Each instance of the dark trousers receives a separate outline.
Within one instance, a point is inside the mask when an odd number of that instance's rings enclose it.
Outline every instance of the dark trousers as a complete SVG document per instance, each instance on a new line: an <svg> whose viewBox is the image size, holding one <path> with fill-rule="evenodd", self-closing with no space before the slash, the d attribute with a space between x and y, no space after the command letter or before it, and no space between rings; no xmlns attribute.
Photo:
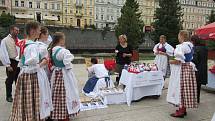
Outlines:
<svg viewBox="0 0 215 121"><path fill-rule="evenodd" d="M13 69L13 71L8 71L7 67L6 69L6 73L7 77L5 82L6 86L6 97L12 97L12 85L14 81L16 82L18 75L20 71L20 68L17 67L18 63L18 61L11 59L10 58L11 64L10 65Z"/></svg>
<svg viewBox="0 0 215 121"><path fill-rule="evenodd" d="M200 81L199 76L196 71L196 75L197 87L197 100L198 104L200 101L200 97L201 85L201 79Z"/></svg>
<svg viewBox="0 0 215 121"><path fill-rule="evenodd" d="M124 67L124 65L117 64L116 67L116 72L119 74L116 78L116 82L117 86L116 84L117 87L119 85L119 81L121 76L122 71Z"/></svg>

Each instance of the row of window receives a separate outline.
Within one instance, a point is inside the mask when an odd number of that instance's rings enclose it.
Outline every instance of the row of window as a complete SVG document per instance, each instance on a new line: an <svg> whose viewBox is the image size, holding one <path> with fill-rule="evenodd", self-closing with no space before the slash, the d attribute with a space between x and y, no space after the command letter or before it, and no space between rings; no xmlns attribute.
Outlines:
<svg viewBox="0 0 215 121"><path fill-rule="evenodd" d="M98 20L109 20L113 21L118 20L116 19L120 17L121 16L117 16L115 17L111 15L107 15L105 19L105 16L104 15L100 15L100 18L99 17L98 13L97 15L96 13L95 19Z"/></svg>
<svg viewBox="0 0 215 121"><path fill-rule="evenodd" d="M88 2L86 1L89 1L89 5L93 6L91 5L93 5L93 0L76 0L76 4L82 5L80 4L84 3L82 4L87 5ZM64 0L64 3L73 3L73 0L69 1L70 0Z"/></svg>
<svg viewBox="0 0 215 121"><path fill-rule="evenodd" d="M200 27L204 24L191 23L183 23L183 28L188 29L195 29Z"/></svg>
<svg viewBox="0 0 215 121"><path fill-rule="evenodd" d="M125 2L125 0L97 0L94 2L99 3L104 3L111 4L115 4L119 5L120 4L124 4Z"/></svg>
<svg viewBox="0 0 215 121"><path fill-rule="evenodd" d="M211 13L211 9L206 9L196 8L192 7L194 8L185 8L182 10L186 13L190 12L191 13L196 13L209 14Z"/></svg>
<svg viewBox="0 0 215 121"><path fill-rule="evenodd" d="M18 7L27 7L27 3L28 3L28 7L31 8L33 8L33 2L29 1L30 2L21 1L20 4L18 0L15 1L15 6ZM56 3L47 4L49 3L44 3L44 7L43 8L46 9L50 9L48 8L60 10L60 3L56 4ZM34 8L38 8L38 9L43 7L41 7L41 2L36 2L36 7Z"/></svg>
<svg viewBox="0 0 215 121"><path fill-rule="evenodd" d="M0 5L5 5L5 0L0 0Z"/></svg>
<svg viewBox="0 0 215 121"><path fill-rule="evenodd" d="M215 7L215 3L211 2L207 2L192 0L181 0L181 2L180 0L181 4L194 5L195 6L208 7Z"/></svg>
<svg viewBox="0 0 215 121"><path fill-rule="evenodd" d="M185 16L187 15L183 16L183 19L188 21L192 20L197 21L205 21L206 20L205 16L193 16L195 15L191 16Z"/></svg>
<svg viewBox="0 0 215 121"><path fill-rule="evenodd" d="M105 12L110 13L114 14L112 13L120 14L121 10L121 8L117 8L103 7L95 7L96 13L104 13Z"/></svg>
<svg viewBox="0 0 215 121"><path fill-rule="evenodd" d="M88 24L87 20L88 22L88 19L84 19L84 23L85 25L92 25L93 23L92 19L89 19L89 24ZM71 23L72 25L73 21L73 18L64 18L66 24L67 23Z"/></svg>
<svg viewBox="0 0 215 121"><path fill-rule="evenodd" d="M73 14L73 13L72 9L68 10L70 9L66 8L65 7L65 11L64 9L65 13L70 14L68 13L72 14ZM93 16L91 15L93 15L93 10L91 9L89 9L89 15ZM82 13L81 9L76 9L76 13ZM84 14L87 15L87 9L84 9Z"/></svg>

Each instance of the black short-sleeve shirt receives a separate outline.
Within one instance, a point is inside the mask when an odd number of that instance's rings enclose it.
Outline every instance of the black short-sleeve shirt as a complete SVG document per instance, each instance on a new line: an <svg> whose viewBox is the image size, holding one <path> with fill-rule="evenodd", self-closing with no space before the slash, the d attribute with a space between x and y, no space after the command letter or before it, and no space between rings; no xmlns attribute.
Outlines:
<svg viewBox="0 0 215 121"><path fill-rule="evenodd" d="M129 44L126 48L124 48L119 44L118 44L115 49L115 50L119 51L118 52L116 56L116 63L121 65L130 64L131 62L131 57L123 57L123 53L130 54L132 54L132 48Z"/></svg>

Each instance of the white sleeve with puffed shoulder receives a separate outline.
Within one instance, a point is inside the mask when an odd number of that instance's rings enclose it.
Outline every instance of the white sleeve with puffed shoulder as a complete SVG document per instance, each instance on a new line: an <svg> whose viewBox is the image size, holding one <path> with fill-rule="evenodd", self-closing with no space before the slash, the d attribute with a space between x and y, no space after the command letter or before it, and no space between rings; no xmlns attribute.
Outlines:
<svg viewBox="0 0 215 121"><path fill-rule="evenodd" d="M25 49L24 53L25 59L25 65L30 65L34 66L38 64L39 62L39 54L38 49L36 44L30 44L32 45L28 45Z"/></svg>

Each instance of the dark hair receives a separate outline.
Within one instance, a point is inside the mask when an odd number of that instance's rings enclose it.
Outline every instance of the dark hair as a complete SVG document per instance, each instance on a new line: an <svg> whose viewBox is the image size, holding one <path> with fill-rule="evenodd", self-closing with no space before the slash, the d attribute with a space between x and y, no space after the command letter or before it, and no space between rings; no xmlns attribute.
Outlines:
<svg viewBox="0 0 215 121"><path fill-rule="evenodd" d="M50 57L52 57L52 49L59 43L61 39L65 39L65 37L64 33L60 32L55 32L54 36L53 34L53 39L50 45L49 50Z"/></svg>
<svg viewBox="0 0 215 121"><path fill-rule="evenodd" d="M38 28L39 28L40 24L37 22L34 21L32 22L27 23L26 28L26 34L29 35L30 35L30 32L32 29L35 30Z"/></svg>
<svg viewBox="0 0 215 121"><path fill-rule="evenodd" d="M16 25L12 25L9 27L9 31L11 31L16 27L18 27Z"/></svg>
<svg viewBox="0 0 215 121"><path fill-rule="evenodd" d="M166 36L164 35L160 35L160 38L162 38L166 40Z"/></svg>
<svg viewBox="0 0 215 121"><path fill-rule="evenodd" d="M97 58L91 58L91 63L94 64L98 64L98 62Z"/></svg>
<svg viewBox="0 0 215 121"><path fill-rule="evenodd" d="M43 26L42 28L41 26L41 32L39 37L41 37L42 34L44 34L44 35L48 33L48 28L47 28Z"/></svg>
<svg viewBox="0 0 215 121"><path fill-rule="evenodd" d="M204 43L200 41L200 39L198 35L193 35L191 38L191 40L195 46L199 46L206 45Z"/></svg>

